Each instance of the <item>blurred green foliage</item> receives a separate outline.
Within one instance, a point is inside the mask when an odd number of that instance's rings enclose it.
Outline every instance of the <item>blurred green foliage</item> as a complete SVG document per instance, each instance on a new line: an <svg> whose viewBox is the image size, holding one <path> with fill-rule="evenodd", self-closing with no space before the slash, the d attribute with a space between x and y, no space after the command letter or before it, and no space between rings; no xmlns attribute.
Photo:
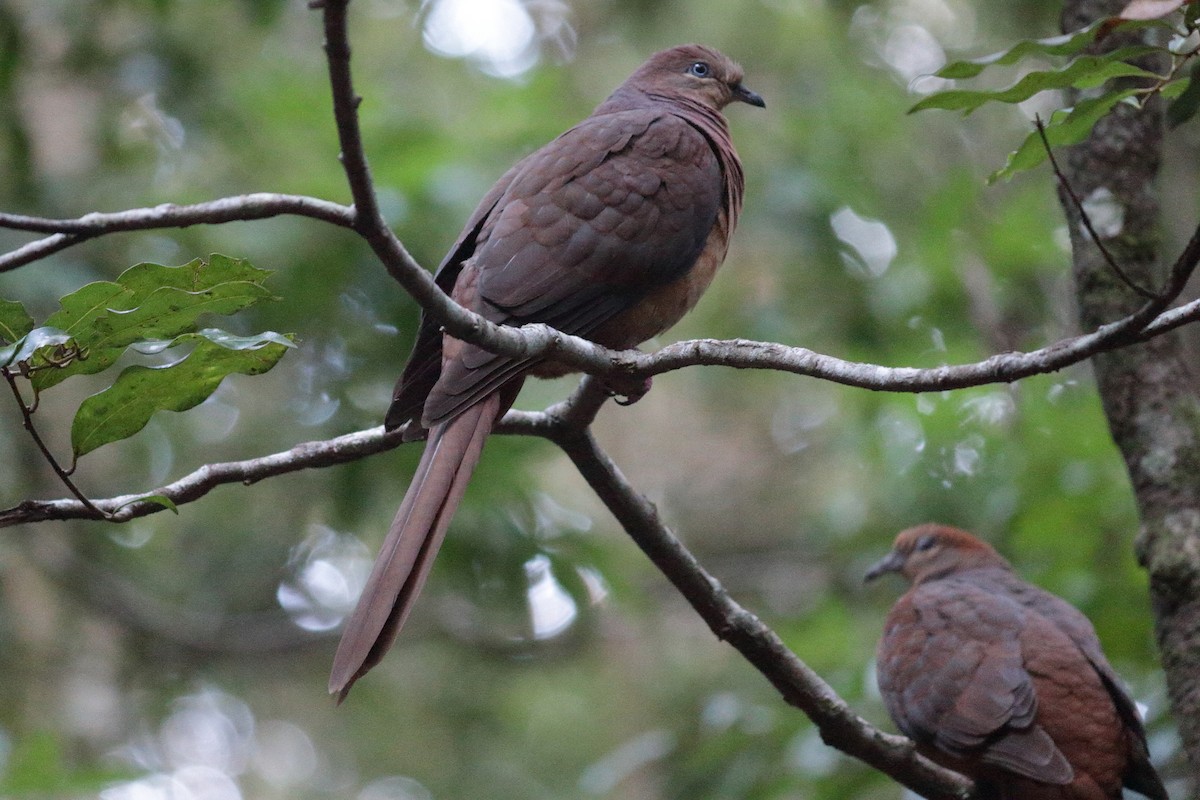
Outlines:
<svg viewBox="0 0 1200 800"><path fill-rule="evenodd" d="M203 787L212 797L505 798L897 798L899 786L823 746L813 728L696 618L614 524L561 454L545 441L493 439L412 622L387 660L337 709L323 693L340 598L329 588L369 564L419 455L414 445L359 463L219 489L200 501L123 526L48 523L0 537L0 785L14 795L79 796L90 777L114 769L108 800ZM1051 6L940 0L811 3L804 0L529 2L539 39L539 63L515 78L492 78L475 62L433 54L421 38L431 6L403 0L363 0L352 5L354 65L368 152L387 218L418 260L433 268L486 187L512 162L585 115L651 51L687 40L705 41L739 58L768 109L730 108L730 120L747 172L747 207L724 271L700 306L669 335L762 338L887 365L933 366L1047 343L1074 331L1065 236L1050 173L1036 170L989 188L983 178L1028 134L1031 114L1060 104L1054 94L974 113L905 115L943 59L978 55L1057 30ZM870 673L874 643L899 584L862 587L861 575L903 526L934 519L972 529L995 543L1025 576L1077 603L1093 620L1113 662L1149 707L1155 757L1169 761L1175 748L1154 650L1144 580L1131 551L1137 522L1123 465L1110 440L1087 366L1017 384L922 396L875 394L782 375L698 368L659 377L643 402L602 412L596 435L708 568L866 716L890 730ZM0 17L0 209L57 217L265 190L347 200L329 106L318 15L300 3L83 0L68 3L9 0ZM247 458L379 423L414 333L417 310L351 234L310 220L280 219L105 237L0 277L0 293L44 320L63 295L144 261L176 265L218 251L275 271L269 289L284 299L231 317L231 331L295 330L300 347L265 376L232 378L187 414L155 416L140 434L89 454L75 479L94 496L147 490L209 462ZM0 444L8 455L0 505L65 494L32 447L13 406L0 413ZM1196 132L1175 132L1163 181L1167 253L1197 218ZM70 452L70 414L99 384L86 375L45 396L38 420L56 453ZM571 380L530 385L518 405L534 409L563 396ZM0 230L6 251L32 238Z"/></svg>

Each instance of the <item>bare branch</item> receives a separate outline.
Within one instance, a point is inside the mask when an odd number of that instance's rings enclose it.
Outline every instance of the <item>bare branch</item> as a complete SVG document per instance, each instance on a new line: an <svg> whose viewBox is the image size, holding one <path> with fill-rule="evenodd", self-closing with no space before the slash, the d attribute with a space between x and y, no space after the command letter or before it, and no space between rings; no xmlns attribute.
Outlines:
<svg viewBox="0 0 1200 800"><path fill-rule="evenodd" d="M6 253L0 257L0 274L40 260L93 237L79 234L55 234L50 236L31 242Z"/></svg>
<svg viewBox="0 0 1200 800"><path fill-rule="evenodd" d="M936 800L971 798L974 785L968 780L937 765L917 753L914 744L905 737L886 734L856 714L819 675L787 648L781 639L755 615L737 604L664 524L653 504L636 491L596 443L588 430L563 426L554 438L630 536L695 609L718 638L729 642L780 691L786 701L806 714L816 724L825 743L863 761L924 796Z"/></svg>
<svg viewBox="0 0 1200 800"><path fill-rule="evenodd" d="M27 500L12 508L0 510L0 528L21 524L55 520L102 518L111 522L124 522L167 510L161 503L140 500L148 496L162 496L179 505L198 500L218 486L234 483L249 485L267 478L307 469L334 466L393 449L402 443L403 428L386 434L381 426L329 439L298 444L287 450L252 459L207 464L169 484L137 493L92 500L77 494L77 499ZM571 400L551 408L545 413L510 411L496 428L496 433L546 436L548 414L563 415L570 406Z"/></svg>
<svg viewBox="0 0 1200 800"><path fill-rule="evenodd" d="M248 460L208 464L169 484L144 492L90 501L93 506L106 514L109 521L122 522L166 510L161 504L139 500L149 495L162 495L178 505L199 499L218 486L231 483L251 484L263 479L312 467L323 467L347 462L393 448L401 443L398 433L385 435L381 426L322 441L302 443L284 451ZM95 513L78 500L59 499L46 501L28 500L12 508L0 511L0 527L56 519L95 519Z"/></svg>
<svg viewBox="0 0 1200 800"><path fill-rule="evenodd" d="M150 208L141 208L109 213L91 213L76 219L56 219L0 213L0 228L52 234L11 251L0 256L0 272L10 271L87 240L112 233L165 228L183 228L198 224L223 224L228 222L257 220L283 215L294 215L314 218L342 227L353 228L356 215L353 208L312 197L267 193L254 193L190 205L163 204Z"/></svg>

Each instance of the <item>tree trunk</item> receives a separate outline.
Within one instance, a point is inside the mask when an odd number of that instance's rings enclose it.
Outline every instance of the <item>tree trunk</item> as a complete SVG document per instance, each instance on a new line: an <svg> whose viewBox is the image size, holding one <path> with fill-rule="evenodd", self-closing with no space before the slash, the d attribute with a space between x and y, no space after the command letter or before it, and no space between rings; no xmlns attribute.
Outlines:
<svg viewBox="0 0 1200 800"><path fill-rule="evenodd" d="M1111 433L1125 460L1135 495L1141 525L1136 545L1139 561L1148 571L1157 638L1173 710L1190 764L1200 773L1200 409L1195 371L1179 332L1094 358L1095 374ZM1088 141L1070 149L1063 171L1080 199L1101 200L1109 192L1124 222L1104 243L1126 274L1142 287L1153 290L1163 286L1165 271L1160 255L1161 230L1156 179L1162 156L1163 125L1162 104L1156 100L1140 111L1124 104L1098 124ZM1079 318L1085 331L1122 317L1145 302L1122 282L1080 223L1080 214L1064 191L1059 193L1070 227ZM1063 18L1063 30L1076 30L1100 16L1114 15L1126 4L1124 0L1066 0Z"/></svg>

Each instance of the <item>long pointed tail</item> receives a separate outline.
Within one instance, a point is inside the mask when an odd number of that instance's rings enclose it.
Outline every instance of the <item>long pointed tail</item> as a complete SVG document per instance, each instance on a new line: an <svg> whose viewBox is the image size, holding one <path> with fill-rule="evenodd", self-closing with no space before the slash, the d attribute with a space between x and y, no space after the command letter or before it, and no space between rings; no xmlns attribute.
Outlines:
<svg viewBox="0 0 1200 800"><path fill-rule="evenodd" d="M329 691L343 701L355 681L376 665L390 647L408 615L426 579L456 509L477 464L486 439L503 407L501 393L493 393L449 422L432 428L421 461L388 533L360 599L343 632L331 670Z"/></svg>

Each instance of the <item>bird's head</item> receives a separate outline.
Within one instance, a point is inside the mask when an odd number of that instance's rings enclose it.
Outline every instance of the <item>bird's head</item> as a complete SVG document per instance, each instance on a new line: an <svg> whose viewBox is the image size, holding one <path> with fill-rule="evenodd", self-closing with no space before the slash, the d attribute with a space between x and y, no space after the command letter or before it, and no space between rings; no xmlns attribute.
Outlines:
<svg viewBox="0 0 1200 800"><path fill-rule="evenodd" d="M886 573L893 572L901 574L914 584L948 575L962 570L990 566L1008 567L1007 561L990 545L965 531L947 526L929 523L904 530L897 535L891 552L872 566L865 575L865 580L870 581Z"/></svg>
<svg viewBox="0 0 1200 800"><path fill-rule="evenodd" d="M627 84L648 94L697 102L719 110L733 102L741 102L760 107L766 107L763 98L743 85L743 70L737 63L715 49L696 44L690 44L672 48L655 53L628 79Z"/></svg>

